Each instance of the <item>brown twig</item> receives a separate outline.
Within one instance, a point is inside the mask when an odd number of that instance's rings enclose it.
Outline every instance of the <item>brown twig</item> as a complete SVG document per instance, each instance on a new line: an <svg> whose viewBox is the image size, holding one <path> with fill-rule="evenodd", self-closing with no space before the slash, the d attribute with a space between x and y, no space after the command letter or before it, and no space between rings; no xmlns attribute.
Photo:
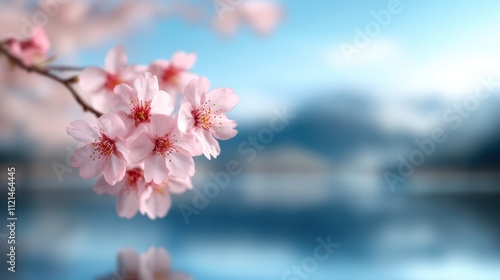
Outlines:
<svg viewBox="0 0 500 280"><path fill-rule="evenodd" d="M35 66L27 66L18 58L9 53L7 50L0 46L0 54L4 54L11 62L20 68L23 69L29 73L36 73L40 75L44 76L57 82L63 85L72 95L77 102L83 109L83 111L92 113L97 117L101 117L102 113L98 111L88 104L81 98L73 87L73 84L78 81L78 76L74 76L68 79L64 79L58 76L51 73L46 69Z"/></svg>
<svg viewBox="0 0 500 280"><path fill-rule="evenodd" d="M48 65L44 67L44 68L50 71L66 71L75 72L82 71L83 69L83 67L66 66L56 65Z"/></svg>

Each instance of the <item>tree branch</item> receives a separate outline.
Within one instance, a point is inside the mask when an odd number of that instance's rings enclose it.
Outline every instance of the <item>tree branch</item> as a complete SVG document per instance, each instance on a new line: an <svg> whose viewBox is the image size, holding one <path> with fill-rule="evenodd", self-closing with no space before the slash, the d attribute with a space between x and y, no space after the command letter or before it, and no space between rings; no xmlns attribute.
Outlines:
<svg viewBox="0 0 500 280"><path fill-rule="evenodd" d="M36 66L27 66L18 58L9 53L7 50L0 46L0 54L4 54L10 61L20 68L23 69L29 73L36 73L40 75L44 76L63 85L71 94L77 102L82 108L84 112L89 112L93 114L97 117L101 117L102 113L98 111L88 104L81 98L73 87L73 84L78 81L78 77L76 76L66 79L60 77L51 73L46 69L40 68Z"/></svg>

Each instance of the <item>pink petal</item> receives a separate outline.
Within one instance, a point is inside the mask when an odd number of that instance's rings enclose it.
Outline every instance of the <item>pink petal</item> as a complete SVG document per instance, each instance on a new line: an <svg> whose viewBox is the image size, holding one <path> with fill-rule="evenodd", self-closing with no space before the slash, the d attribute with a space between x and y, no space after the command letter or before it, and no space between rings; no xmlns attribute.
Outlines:
<svg viewBox="0 0 500 280"><path fill-rule="evenodd" d="M86 67L82 72L79 77L79 84L82 89L87 92L94 93L98 92L104 88L107 80L107 73L103 69L96 67Z"/></svg>
<svg viewBox="0 0 500 280"><path fill-rule="evenodd" d="M127 65L125 67L120 74L121 81L129 85L129 86L133 86L133 83L135 79L144 73L148 70L148 66L138 65Z"/></svg>
<svg viewBox="0 0 500 280"><path fill-rule="evenodd" d="M174 129L172 133L171 134L176 136L171 138L173 139L171 140L176 141L176 146L177 146L187 151L189 155L193 156L200 155L201 155L202 151L202 147L198 141L196 141L196 137L192 134L187 134L183 133L178 129Z"/></svg>
<svg viewBox="0 0 500 280"><path fill-rule="evenodd" d="M133 84L134 84L134 88L137 94L138 99L144 101L151 101L153 97L159 90L158 80L156 76L154 76L149 72L145 72L136 79Z"/></svg>
<svg viewBox="0 0 500 280"><path fill-rule="evenodd" d="M141 259L143 266L147 272L152 273L159 271L166 272L164 273L169 273L170 268L171 264L171 259L168 253L162 248L157 249L155 248L151 248L145 253L141 254ZM153 279L153 277L147 278L139 278L142 279Z"/></svg>
<svg viewBox="0 0 500 280"><path fill-rule="evenodd" d="M248 22L256 31L262 35L266 35L272 32L276 27L283 17L283 8L279 4L266 1L248 1L241 6L241 12Z"/></svg>
<svg viewBox="0 0 500 280"><path fill-rule="evenodd" d="M215 29L224 35L228 36L234 34L241 24L240 15L235 11L232 12L230 11L224 13L220 15L222 16L217 15L214 19L213 25Z"/></svg>
<svg viewBox="0 0 500 280"><path fill-rule="evenodd" d="M172 59L172 63L176 68L186 70L190 69L194 66L197 57L195 53L190 53L188 54L184 52L177 52L173 55Z"/></svg>
<svg viewBox="0 0 500 280"><path fill-rule="evenodd" d="M164 91L158 91L154 96L151 102L151 114L163 114L168 115L172 113L174 109L173 105L171 103L170 97L168 93Z"/></svg>
<svg viewBox="0 0 500 280"><path fill-rule="evenodd" d="M190 104L195 108L199 108L201 105L203 97L208 91L210 87L210 81L205 77L199 77L201 78L193 79L186 87L184 93L184 102L188 102Z"/></svg>
<svg viewBox="0 0 500 280"><path fill-rule="evenodd" d="M211 154L215 159L220 153L220 147L218 142L214 137L211 132L203 129L201 129L201 134L199 133L197 134L203 146L203 152L205 156L209 159Z"/></svg>
<svg viewBox="0 0 500 280"><path fill-rule="evenodd" d="M111 157L107 159L107 160L103 166L103 172L106 182L107 182L111 185L115 185L118 181L121 181L124 177L126 170L126 163L124 159L121 155L111 155Z"/></svg>
<svg viewBox="0 0 500 280"><path fill-rule="evenodd" d="M139 209L139 197L135 191L134 190L130 190L124 189L118 196L116 207L117 212L120 217L127 218L129 219L135 216L135 215Z"/></svg>
<svg viewBox="0 0 500 280"><path fill-rule="evenodd" d="M116 115L117 114L108 113L103 115L98 119L98 126L102 132L112 139L116 139L118 137L122 137L126 135L125 125L121 119L121 118Z"/></svg>
<svg viewBox="0 0 500 280"><path fill-rule="evenodd" d="M183 133L187 133L193 128L195 124L195 120L191 111L192 111L192 106L188 103L183 103L180 108L179 110L178 117L177 116L179 130Z"/></svg>
<svg viewBox="0 0 500 280"><path fill-rule="evenodd" d="M179 147L176 147L177 151L172 152L166 159L166 164L168 168L169 172L169 176L181 178L189 177L193 176L195 172L194 163L192 156L185 150Z"/></svg>
<svg viewBox="0 0 500 280"><path fill-rule="evenodd" d="M103 194L116 195L123 187L126 181L122 181L118 183L113 186L107 183L103 175L98 180L94 186L93 190L98 194Z"/></svg>
<svg viewBox="0 0 500 280"><path fill-rule="evenodd" d="M77 120L70 123L70 125L67 129L67 133L78 141L84 143L88 143L93 142L99 139L100 135L99 131L96 125L92 124L86 120Z"/></svg>
<svg viewBox="0 0 500 280"><path fill-rule="evenodd" d="M176 126L176 121L173 117L164 115L160 115L159 114L155 115L151 115L151 121L149 125L149 135L155 138L163 137L167 134L171 132Z"/></svg>
<svg viewBox="0 0 500 280"><path fill-rule="evenodd" d="M146 157L144 165L144 175L146 183L152 181L157 184L160 184L165 181L168 177L168 170L166 165L166 161L164 157L157 155Z"/></svg>
<svg viewBox="0 0 500 280"><path fill-rule="evenodd" d="M128 139L126 145L128 149L128 153L126 155L127 159L132 163L136 163L140 162L153 152L155 145L154 141L150 138L147 132L140 132Z"/></svg>
<svg viewBox="0 0 500 280"><path fill-rule="evenodd" d="M121 46L116 46L116 47L110 50L106 58L105 65L105 69L109 72L113 74L118 74L124 69L127 64L127 57L125 51L125 49Z"/></svg>
<svg viewBox="0 0 500 280"><path fill-rule="evenodd" d="M227 140L234 137L237 133L237 130L233 129L238 125L235 121L229 119L224 115L219 115L221 116L216 116L213 121L214 123L212 126L211 130L213 134L214 137L221 140Z"/></svg>
<svg viewBox="0 0 500 280"><path fill-rule="evenodd" d="M192 189L193 185L190 177L187 177L183 179L171 177L168 181L168 185L169 189L172 194L180 194L184 193L187 189Z"/></svg>
<svg viewBox="0 0 500 280"><path fill-rule="evenodd" d="M122 137L125 138L129 137L134 134L136 130L135 121L128 113L123 112L119 112L115 114L124 122L126 134Z"/></svg>
<svg viewBox="0 0 500 280"><path fill-rule="evenodd" d="M93 144L87 144L81 148L75 151L75 152L72 156L71 160L72 166L80 168L80 172L79 173L81 177L86 179L95 177L101 173L103 164L102 159L96 158L92 158L94 150Z"/></svg>
<svg viewBox="0 0 500 280"><path fill-rule="evenodd" d="M139 257L133 249L123 249L119 251L118 256L118 263L119 269L120 267L119 273L121 273L126 272L123 274L127 275L129 274L134 275L138 273L139 273L140 258Z"/></svg>
<svg viewBox="0 0 500 280"><path fill-rule="evenodd" d="M232 89L228 88L219 88L211 91L207 93L206 100L211 104L209 105L215 104L215 107L212 107L212 112L215 114L221 114L225 113L229 111L237 104L239 100L239 96L236 95Z"/></svg>
<svg viewBox="0 0 500 280"><path fill-rule="evenodd" d="M190 82L195 79L199 78L199 76L193 73L189 72L181 72L180 74L179 72L178 91L181 93L185 91L185 89Z"/></svg>
<svg viewBox="0 0 500 280"><path fill-rule="evenodd" d="M145 205L146 213L150 219L162 218L166 216L167 213L171 206L171 197L169 192L166 189L163 193L153 192L151 196L145 201Z"/></svg>
<svg viewBox="0 0 500 280"><path fill-rule="evenodd" d="M32 38L31 40L33 45L35 45L37 49L37 53L41 55L45 55L49 50L50 46L50 42L46 34L44 29L40 27L37 27L33 28Z"/></svg>
<svg viewBox="0 0 500 280"><path fill-rule="evenodd" d="M121 112L130 113L131 109L131 104L137 104L137 97L135 93L131 87L124 83L117 85L114 89L114 94L112 95L110 107L111 107L111 112Z"/></svg>
<svg viewBox="0 0 500 280"><path fill-rule="evenodd" d="M140 195L140 206L139 210L142 215L145 215L148 211L148 210L145 203L151 197L153 193L153 189L149 184Z"/></svg>

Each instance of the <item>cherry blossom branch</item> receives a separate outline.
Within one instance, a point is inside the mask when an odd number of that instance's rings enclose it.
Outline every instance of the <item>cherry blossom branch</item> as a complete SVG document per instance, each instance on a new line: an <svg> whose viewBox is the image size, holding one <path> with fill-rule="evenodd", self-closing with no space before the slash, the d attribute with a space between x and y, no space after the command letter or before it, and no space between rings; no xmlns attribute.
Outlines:
<svg viewBox="0 0 500 280"><path fill-rule="evenodd" d="M67 66L54 65L48 65L44 68L50 71L68 71L72 72L81 71L85 68L81 67Z"/></svg>
<svg viewBox="0 0 500 280"><path fill-rule="evenodd" d="M63 85L71 94L79 105L81 106L84 112L89 112L93 114L97 117L101 117L102 113L98 111L84 101L79 95L73 87L73 84L78 81L78 76L75 76L65 79L51 73L48 69L40 68L36 66L27 66L19 59L11 54L4 48L0 46L0 54L4 54L9 60L13 64L29 73L36 73L42 76L44 76ZM71 68L71 67L65 70L74 69L71 71L76 71L76 68ZM58 66L59 71L65 71L60 67Z"/></svg>

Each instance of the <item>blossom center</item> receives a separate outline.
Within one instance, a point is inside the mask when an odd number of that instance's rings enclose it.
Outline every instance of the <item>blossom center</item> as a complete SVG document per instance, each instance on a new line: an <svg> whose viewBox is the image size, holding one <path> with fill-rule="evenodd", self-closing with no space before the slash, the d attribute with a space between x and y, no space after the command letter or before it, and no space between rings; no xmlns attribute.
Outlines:
<svg viewBox="0 0 500 280"><path fill-rule="evenodd" d="M149 102L138 101L140 102L136 105L133 105L132 109L131 114L135 121L136 125L142 123L149 123L151 114L150 115L151 107L149 103Z"/></svg>
<svg viewBox="0 0 500 280"><path fill-rule="evenodd" d="M110 157L115 152L116 148L115 141L111 139L107 136L103 134L100 139L100 140L93 143L91 144L94 146L94 150L92 155L91 156L92 159L95 160L95 155L99 159L105 158L105 159Z"/></svg>
<svg viewBox="0 0 500 280"><path fill-rule="evenodd" d="M106 79L105 88L112 92L117 85L122 83L117 75L112 74L108 73L107 72Z"/></svg>
<svg viewBox="0 0 500 280"><path fill-rule="evenodd" d="M153 151L158 155L165 157L169 155L173 152L175 152L178 150L174 147L174 143L178 141L174 140L173 140L169 137L168 133L165 137L161 137L156 139L155 143L155 147ZM175 137L175 135L172 136Z"/></svg>
<svg viewBox="0 0 500 280"><path fill-rule="evenodd" d="M167 84L173 84L173 85L177 84L180 72L181 72L181 70L171 65L167 67L163 73L162 78L163 81Z"/></svg>
<svg viewBox="0 0 500 280"><path fill-rule="evenodd" d="M222 111L220 109L215 111L212 110L212 107L214 107L217 105L215 103L211 103L211 99L203 103L198 110L194 110L191 112L195 119L195 126L200 127L206 130L211 130L212 126L216 124L216 120L217 116L215 114L219 113Z"/></svg>
<svg viewBox="0 0 500 280"><path fill-rule="evenodd" d="M128 188L133 189L137 189L138 181L143 178L143 171L139 168L133 168L135 169L128 170L126 174L126 178L128 183Z"/></svg>

